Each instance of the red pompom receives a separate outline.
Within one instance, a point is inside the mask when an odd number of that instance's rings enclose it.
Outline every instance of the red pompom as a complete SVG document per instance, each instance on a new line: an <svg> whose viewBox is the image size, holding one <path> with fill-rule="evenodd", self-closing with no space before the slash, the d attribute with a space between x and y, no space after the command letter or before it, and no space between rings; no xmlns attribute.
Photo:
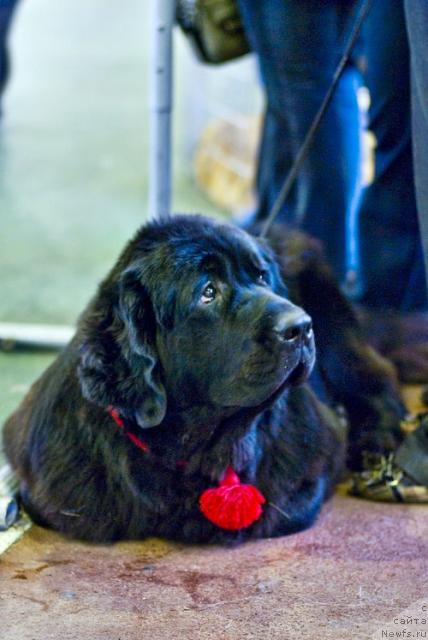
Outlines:
<svg viewBox="0 0 428 640"><path fill-rule="evenodd" d="M262 514L262 509L261 505L267 501L254 485L245 484L241 484L239 478L232 468L229 466L223 478L219 483L219 487L208 489L201 494L199 502L200 508L205 517L216 525L224 529L231 530L238 530L249 526L254 522L259 519Z"/></svg>

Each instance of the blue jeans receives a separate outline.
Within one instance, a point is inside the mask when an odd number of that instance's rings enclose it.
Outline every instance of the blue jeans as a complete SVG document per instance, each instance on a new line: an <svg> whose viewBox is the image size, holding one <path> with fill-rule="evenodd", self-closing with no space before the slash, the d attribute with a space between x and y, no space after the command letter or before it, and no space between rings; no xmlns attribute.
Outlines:
<svg viewBox="0 0 428 640"><path fill-rule="evenodd" d="M361 301L369 306L380 306L406 311L421 310L426 307L426 290L424 264L415 195L412 150L410 96L410 61L403 2L399 0L375 0L363 30L363 43L368 67L363 77L371 95L368 126L375 135L377 143L375 154L375 178L373 184L363 193L360 211L360 242L361 274L363 288Z"/></svg>
<svg viewBox="0 0 428 640"><path fill-rule="evenodd" d="M408 48L401 0L376 0L364 30L361 44L367 61L366 81L371 92L370 126L378 139L376 155L376 179L374 185L362 192L360 184L360 121L356 92L363 80L354 60L350 61L310 150L309 157L281 214L282 219L320 238L337 277L343 281L350 266L349 249L358 238L350 222L359 210L359 300L371 308L410 311L427 308L426 289L414 193L410 133ZM267 100L257 175L257 189L259 197L258 219L264 219L272 205L290 166L329 85L343 47L343 36L348 26L353 2L340 0L238 0L249 40L258 57Z"/></svg>

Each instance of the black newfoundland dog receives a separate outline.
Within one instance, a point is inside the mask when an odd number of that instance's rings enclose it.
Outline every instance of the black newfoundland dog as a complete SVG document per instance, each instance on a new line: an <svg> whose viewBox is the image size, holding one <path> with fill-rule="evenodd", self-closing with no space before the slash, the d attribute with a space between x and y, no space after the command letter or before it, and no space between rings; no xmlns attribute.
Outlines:
<svg viewBox="0 0 428 640"><path fill-rule="evenodd" d="M166 221L148 223L131 241L81 317L75 338L31 389L18 410L7 421L4 432L5 451L20 480L23 504L35 521L81 539L103 541L159 536L191 542L230 542L288 534L310 526L347 463L350 468L359 468L363 451L382 451L395 447L400 437L401 405L390 366L366 345L353 312L339 291L314 242L278 226L268 244L239 229L198 216L176 216ZM347 416L347 442L335 406L343 406ZM317 340L317 367L315 361L314 333Z"/></svg>

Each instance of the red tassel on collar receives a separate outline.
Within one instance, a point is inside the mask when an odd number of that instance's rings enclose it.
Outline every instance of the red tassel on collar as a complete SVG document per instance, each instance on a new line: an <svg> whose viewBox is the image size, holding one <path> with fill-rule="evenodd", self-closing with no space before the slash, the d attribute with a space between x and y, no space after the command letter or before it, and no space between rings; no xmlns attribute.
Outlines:
<svg viewBox="0 0 428 640"><path fill-rule="evenodd" d="M263 511L261 505L267 501L254 485L245 484L241 484L239 478L233 469L229 466L223 478L219 483L219 488L209 488L201 494L199 502L200 508L205 517L216 525L224 529L231 530L237 530L245 528L249 526L259 519Z"/></svg>
<svg viewBox="0 0 428 640"><path fill-rule="evenodd" d="M238 476L232 468L228 467L218 487L205 490L199 498L199 507L204 516L215 525L226 530L239 530L249 526L259 519L263 512L262 505L267 501L255 486L241 483ZM108 412L114 421L130 440L145 453L150 453L150 447L133 433L125 430L125 425L117 410L110 406ZM185 466L186 461L178 461L177 466Z"/></svg>

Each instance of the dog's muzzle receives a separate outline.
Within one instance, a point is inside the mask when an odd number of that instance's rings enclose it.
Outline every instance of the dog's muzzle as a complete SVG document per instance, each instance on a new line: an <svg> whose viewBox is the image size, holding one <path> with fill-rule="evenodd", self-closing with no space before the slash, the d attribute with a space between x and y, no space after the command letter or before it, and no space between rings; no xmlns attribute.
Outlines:
<svg viewBox="0 0 428 640"><path fill-rule="evenodd" d="M291 311L287 311L280 314L275 323L272 329L273 334L280 344L299 347L303 343L309 343L313 338L312 319L301 309L296 307Z"/></svg>

